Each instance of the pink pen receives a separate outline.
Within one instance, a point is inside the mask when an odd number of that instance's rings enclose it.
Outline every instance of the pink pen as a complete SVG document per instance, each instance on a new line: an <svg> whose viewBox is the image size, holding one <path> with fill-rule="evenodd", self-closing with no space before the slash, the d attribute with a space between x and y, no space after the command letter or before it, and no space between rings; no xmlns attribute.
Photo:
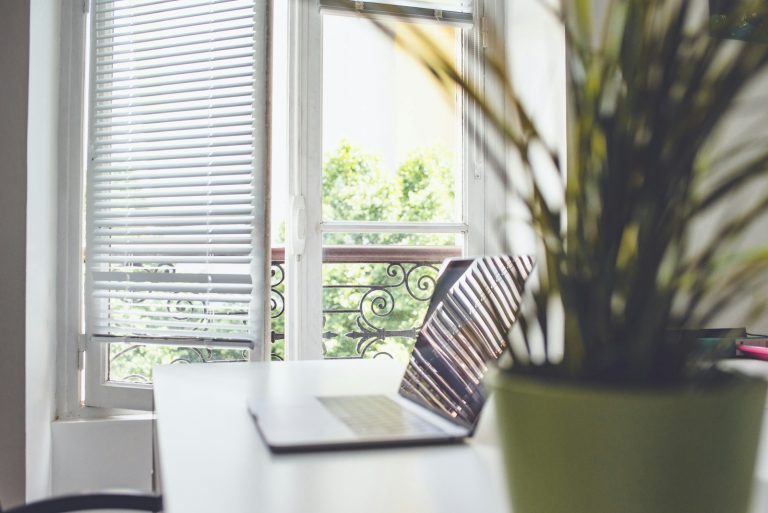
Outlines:
<svg viewBox="0 0 768 513"><path fill-rule="evenodd" d="M751 346L744 344L737 346L738 352L739 352L748 357L763 360L768 360L768 347L763 347Z"/></svg>

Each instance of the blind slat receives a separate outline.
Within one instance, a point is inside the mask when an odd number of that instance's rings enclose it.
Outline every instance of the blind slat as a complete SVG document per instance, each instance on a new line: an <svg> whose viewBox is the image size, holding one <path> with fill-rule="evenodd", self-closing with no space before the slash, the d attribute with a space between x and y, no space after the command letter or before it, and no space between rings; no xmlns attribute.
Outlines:
<svg viewBox="0 0 768 513"><path fill-rule="evenodd" d="M171 255L167 256L155 255L150 258L144 256L122 255L93 255L90 261L96 264L142 264L148 262L154 264L251 264L251 257L242 255L234 256L230 255L224 256L220 255L210 256Z"/></svg>
<svg viewBox="0 0 768 513"><path fill-rule="evenodd" d="M152 256L162 256L166 255L177 256L245 256L250 254L252 247L250 244L224 244L196 245L190 244L189 246L173 245L129 245L115 244L107 246L101 244L95 243L93 249L93 254L111 255L118 256L122 254L133 256L146 255L149 262L153 262Z"/></svg>
<svg viewBox="0 0 768 513"><path fill-rule="evenodd" d="M187 216L158 218L144 217L138 215L134 217L122 217L110 216L94 217L93 226L102 228L109 227L133 227L137 226L166 227L191 226L209 226L226 225L240 223L252 223L252 216L246 215L235 216L226 214L224 215Z"/></svg>
<svg viewBox="0 0 768 513"><path fill-rule="evenodd" d="M117 65L149 61L161 59L170 59L192 55L197 55L201 53L201 49L197 48L181 50L171 47L176 51L151 54L143 54L137 57L133 51L128 57L120 53L117 58L114 58L114 53L99 55L103 62L105 57L113 57L110 61L112 65ZM242 36L232 36L227 39L223 39L216 41L206 41L207 48L205 48L205 52L218 52L253 48L252 34L247 39ZM241 42L220 46L210 45L215 42L225 41L239 38L245 39Z"/></svg>
<svg viewBox="0 0 768 513"><path fill-rule="evenodd" d="M147 237L133 238L125 236L110 235L106 236L96 236L95 239L97 245L104 242L109 242L114 245L126 246L133 245L144 245L191 244L198 245L203 244L210 246L216 243L241 244L250 244L250 233L245 236L241 235L224 234L212 235L186 235L164 235L163 237L155 238Z"/></svg>
<svg viewBox="0 0 768 513"><path fill-rule="evenodd" d="M94 191L138 191L148 189L167 189L172 190L176 194L183 194L191 188L203 186L207 188L217 188L221 186L228 186L248 184L252 181L250 175L238 174L233 174L229 175L206 175L198 177L182 177L181 179L129 180L122 182L103 182L94 184ZM100 194L96 192L96 197Z"/></svg>
<svg viewBox="0 0 768 513"><path fill-rule="evenodd" d="M172 293L157 292L152 294L136 291L110 290L93 290L92 295L96 298L112 298L128 302L133 301L145 301L149 300L168 301L196 301L226 303L248 303L250 294L232 294L202 293L198 294L186 292Z"/></svg>
<svg viewBox="0 0 768 513"><path fill-rule="evenodd" d="M215 186L213 185L201 187L197 186L179 186L168 189L154 189L146 190L142 189L122 190L115 190L97 193L93 196L100 200L124 199L133 198L177 198L185 196L216 195L239 195L248 194L248 200L252 199L250 182L246 182L237 186ZM166 203L170 205L174 203Z"/></svg>
<svg viewBox="0 0 768 513"><path fill-rule="evenodd" d="M194 331L176 330L152 330L148 329L142 330L135 329L130 331L140 332L140 336L130 336L128 330L113 328L107 333L98 330L93 336L100 337L110 337L110 340L98 339L103 343L118 343L124 340L141 340L142 345L169 345L186 347L191 346L221 348L251 349L254 341L241 338L245 333L210 332L200 333Z"/></svg>
<svg viewBox="0 0 768 513"><path fill-rule="evenodd" d="M146 293L146 297L152 297L149 293L160 292L190 292L210 294L250 294L252 287L250 284L215 283L209 284L171 283L135 283L113 282L94 282L93 289L98 295L98 291L113 291L117 293L129 292Z"/></svg>
<svg viewBox="0 0 768 513"><path fill-rule="evenodd" d="M208 94L187 97L181 98L175 97L138 101L133 101L133 97L128 99L132 101L121 102L120 100L107 102L99 102L95 109L97 113L104 112L113 112L117 111L122 112L126 109L136 109L141 107L170 104L169 103L177 104L208 101L222 99L241 98L249 94L226 92L208 92ZM147 112L139 110L135 112L146 114ZM162 96L171 96L166 93ZM129 110L128 113L134 113Z"/></svg>
<svg viewBox="0 0 768 513"><path fill-rule="evenodd" d="M232 313L232 308L218 308L190 305L182 311L184 319L209 319L218 313L227 314L227 319L235 321L247 321L248 317L245 313ZM136 309L130 308L102 315L97 318L102 323L108 319L115 318L118 313L121 319L127 318L164 319L180 317L180 311L173 311L172 307L169 311L149 311L145 309Z"/></svg>
<svg viewBox="0 0 768 513"><path fill-rule="evenodd" d="M139 11L149 5L169 5L167 0L160 1L154 0L148 4L137 4L133 2L129 5L123 7L105 8L97 8L97 22L111 21L115 19L128 17L128 14L133 18L137 18L141 16L150 15L179 10L179 7L173 4L171 7L157 8L146 11ZM186 2L183 8L186 9L202 6L237 1L235 0L200 0L196 2L192 1ZM106 13L122 11L131 10L135 12L119 15L101 16Z"/></svg>
<svg viewBox="0 0 768 513"><path fill-rule="evenodd" d="M116 94L98 94L96 99L99 105L106 102L118 102L124 100L132 100L138 98L155 98L159 96L167 96L172 98L186 93L203 92L208 92L233 88L252 87L254 83L251 76L245 80L241 80L223 83L213 83L209 82L197 83L189 87L172 89L161 89L157 91L144 91L138 92L132 89L122 93ZM162 99L167 101L167 98Z"/></svg>
<svg viewBox="0 0 768 513"><path fill-rule="evenodd" d="M149 164L145 163L140 163L136 165L130 165L112 166L108 165L94 166L94 170L98 172L109 173L123 173L135 171L164 170L170 171L181 168L206 168L212 165L220 167L229 166L238 166L252 164L252 159L238 159L234 160L213 161L208 163L199 161L180 163L170 163L166 162Z"/></svg>
<svg viewBox="0 0 768 513"><path fill-rule="evenodd" d="M246 13L242 14L214 19L202 19L197 21L185 23L177 25L154 28L144 29L128 32L116 32L107 34L108 30L96 27L97 33L95 37L97 41L102 40L110 40L109 44L112 45L123 43L134 43L141 42L144 38L138 38L134 39L134 36L146 34L155 34L159 32L168 32L174 30L204 26L210 26L216 23L222 23L252 19L252 13ZM238 10L252 10L252 8L242 8ZM165 36L166 37L172 36L172 33Z"/></svg>
<svg viewBox="0 0 768 513"><path fill-rule="evenodd" d="M139 211L130 211L118 212L119 209L109 208L93 209L93 217L96 219L104 218L127 217L133 216L145 218L148 217L154 217L161 218L167 216L171 217L188 215L189 216L209 216L217 214L246 214L251 215L253 208L250 206L238 205L210 205L209 207L203 206L192 208L170 208L158 207L146 208Z"/></svg>
<svg viewBox="0 0 768 513"><path fill-rule="evenodd" d="M173 236L185 234L192 235L199 235L210 234L214 235L223 234L250 234L252 231L252 227L247 225L233 226L204 225L202 226L170 226L166 227L158 226L154 226L138 228L117 226L111 226L108 228L97 228L92 231L96 237L107 235L122 236L153 235L166 235Z"/></svg>
<svg viewBox="0 0 768 513"><path fill-rule="evenodd" d="M99 129L103 127L106 128L117 126L125 126L138 125L137 129L145 128L148 129L153 127L160 128L164 131L173 131L179 129L183 129L184 125L169 126L168 123L196 122L208 120L216 118L224 118L245 117L251 115L251 109L239 109L235 111L214 112L214 109L220 109L214 106L207 110L201 109L194 114L189 114L185 116L181 116L169 117L165 116L154 119L148 119L141 117L125 120L125 116L121 116L120 121L100 122L95 123L96 133L97 136L101 135ZM241 121L241 126L245 124Z"/></svg>
<svg viewBox="0 0 768 513"><path fill-rule="evenodd" d="M219 80L223 80L241 78L247 78L252 77L252 73L245 71L239 71L226 74L210 75L206 77L199 77L152 82L148 83L134 84L124 82L118 85L107 87L103 85L96 85L95 90L97 94L116 91L132 91L150 88L155 88L175 85L198 84L205 84ZM163 93L154 93L157 94L165 94Z"/></svg>
<svg viewBox="0 0 768 513"><path fill-rule="evenodd" d="M230 176L228 175L245 176L250 176L250 170L243 171L236 166L225 166L227 167L208 168L172 169L160 171L134 171L106 172L101 176L94 178L94 183L105 182L112 184L126 184L141 183L140 180L149 179L156 180L179 179L192 179L205 177Z"/></svg>
<svg viewBox="0 0 768 513"><path fill-rule="evenodd" d="M110 48L131 46L139 44L161 42L169 47L174 45L179 46L184 45L184 37L192 37L209 34L213 34L220 31L212 27L201 30L188 32L181 34L169 36L153 36L136 39L132 41L109 41L93 45L97 50L100 48ZM253 19L243 18L243 21L237 24L228 25L225 30L230 31L244 29L253 29ZM140 48L135 51L140 51Z"/></svg>
<svg viewBox="0 0 768 513"><path fill-rule="evenodd" d="M138 323L145 328L155 330L173 328L178 330L189 329L193 330L205 328L206 331L226 332L228 330L232 330L236 332L238 327L243 325L244 322L226 318L230 323L221 322L217 323L209 322L200 322L177 320L168 321L148 318L125 319L114 317L109 317L96 323L97 328L108 328L111 330L122 328L136 328ZM220 316L220 320L225 316Z"/></svg>
<svg viewBox="0 0 768 513"><path fill-rule="evenodd" d="M199 197L194 196L190 197L185 196L177 197L150 198L131 200L119 199L97 200L93 202L94 210L103 210L108 209L112 210L131 209L157 208L166 207L190 207L213 206L231 206L252 205L253 200L253 196L249 194L230 197L209 196Z"/></svg>
<svg viewBox="0 0 768 513"><path fill-rule="evenodd" d="M244 45L247 50L236 52L210 48L205 52L198 51L193 53L193 57L185 59L179 59L171 58L167 55L160 54L151 58L152 61L164 61L162 62L154 62L134 65L135 61L131 61L117 62L113 60L106 64L97 61L97 75L115 75L123 73L159 69L175 66L185 66L225 59L252 58L254 54L252 46Z"/></svg>
<svg viewBox="0 0 768 513"><path fill-rule="evenodd" d="M135 271L131 272L95 272L93 275L95 282L149 282L162 283L181 282L205 284L212 282L218 283L251 284L251 275L212 274L198 274L190 273L178 274L170 272L157 272Z"/></svg>
<svg viewBox="0 0 768 513"><path fill-rule="evenodd" d="M115 146L132 144L149 143L162 143L178 141L186 141L200 139L216 140L225 137L247 137L250 139L252 135L252 129L236 130L213 132L209 129L207 133L191 134L186 130L182 133L178 133L175 135L165 135L145 136L135 137L131 134L120 134L107 138L101 139L98 144L100 145L111 145Z"/></svg>
<svg viewBox="0 0 768 513"><path fill-rule="evenodd" d="M253 9L253 2L245 2L234 0L227 2L214 0L193 5L185 4L181 7L158 10L153 13L128 13L105 18L97 17L96 21L97 31L101 29L112 31L118 31L125 28L139 27L157 23L165 23L177 20L199 17L203 17L246 9ZM205 11L196 11L185 13L178 12L197 8L207 5L211 6L219 4L227 6L223 8L210 8ZM160 16L144 19L145 16L161 14L166 12L174 13L173 15L164 17ZM179 28L174 25L169 28ZM119 31L113 34L118 35Z"/></svg>
<svg viewBox="0 0 768 513"><path fill-rule="evenodd" d="M219 157L227 157L249 155L253 152L251 148L247 148L236 150L228 149L216 150L220 148L226 148L230 145L213 145L211 146L203 146L205 150L195 152L191 151L175 154L171 154L147 155L144 153L138 155L134 152L130 152L125 156L123 152L117 153L112 153L111 156L102 156L94 157L93 161L98 164L118 163L135 162L138 166L142 162L155 162L164 160L205 159L209 159ZM241 142L235 146L244 146ZM184 165L184 163L179 163L179 165Z"/></svg>
<svg viewBox="0 0 768 513"><path fill-rule="evenodd" d="M246 68L252 65L252 61L247 62L211 64L205 66L201 66L188 69L182 69L170 74L166 71L152 73L132 74L125 74L130 72L116 71L97 71L97 76L112 75L104 78L98 78L95 82L97 86L101 84L120 84L126 82L134 83L138 81L159 78L163 78L170 75L174 76L178 76L217 71ZM218 62L218 61L206 59L200 62ZM237 59L234 57L225 60ZM141 85L136 83L135 88ZM199 79L189 79L197 81Z"/></svg>

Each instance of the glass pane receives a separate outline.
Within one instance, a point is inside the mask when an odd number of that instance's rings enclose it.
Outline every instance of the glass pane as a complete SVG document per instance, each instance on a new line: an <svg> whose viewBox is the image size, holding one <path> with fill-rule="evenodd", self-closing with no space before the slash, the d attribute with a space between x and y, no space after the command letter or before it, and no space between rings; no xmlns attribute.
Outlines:
<svg viewBox="0 0 768 513"><path fill-rule="evenodd" d="M147 384L152 383L152 370L157 365L170 364L207 363L227 361L246 361L249 357L249 350L227 349L214 349L120 343L108 344L108 381L124 383L140 383Z"/></svg>
<svg viewBox="0 0 768 513"><path fill-rule="evenodd" d="M428 246L455 247L455 251L460 251L464 238L462 234L450 233L425 234L421 233L328 233L323 235L324 253L328 253L328 246L369 246L373 245L392 246Z"/></svg>
<svg viewBox="0 0 768 513"><path fill-rule="evenodd" d="M458 221L461 217L461 123L457 92L446 95L428 71L407 53L403 41L408 37L410 24L403 22L389 22L395 37L390 38L367 20L347 16L327 15L323 17L323 219L329 220L406 221ZM421 24L420 28L447 48L447 55L460 56L461 30L455 27Z"/></svg>
<svg viewBox="0 0 768 513"><path fill-rule="evenodd" d="M392 358L406 362L434 289L435 279L441 263L446 258L461 255L462 237L456 234L327 234L324 239L335 244L324 246L323 267L323 345L325 358ZM425 241L439 241L445 245L397 245L377 246L372 244L352 245L336 245L339 235L354 238L383 237L400 237L414 244Z"/></svg>

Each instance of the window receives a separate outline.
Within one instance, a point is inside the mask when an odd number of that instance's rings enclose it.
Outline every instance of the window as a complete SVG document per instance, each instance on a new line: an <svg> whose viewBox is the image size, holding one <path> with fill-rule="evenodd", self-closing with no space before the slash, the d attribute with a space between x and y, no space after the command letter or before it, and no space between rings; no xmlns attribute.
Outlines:
<svg viewBox="0 0 768 513"><path fill-rule="evenodd" d="M458 90L449 98L439 96L429 74L405 50L414 22L428 32L469 73L484 77L481 39L483 19L502 16L502 1L362 2L339 0L274 1L272 64L272 233L271 302L257 303L255 289L266 291L269 278L263 260L264 160L266 85L265 5L255 0L90 0L88 37L83 37L83 85L72 71L67 94L85 104L87 140L82 152L86 173L69 173L69 200L87 207L71 219L70 234L83 232L84 250L76 243L67 244L74 278L68 278L72 334L77 336L84 382L75 384L85 405L141 409L151 408L151 366L160 363L272 359L405 357L422 319L440 261L449 256L503 252L503 245L484 230L505 211L502 189L484 169L484 155L475 140L483 135L483 121ZM272 309L271 344L258 345L264 330L255 320L258 308ZM354 11L361 6L377 17L395 34L391 38ZM79 143L68 133L71 148Z"/></svg>
<svg viewBox="0 0 768 513"><path fill-rule="evenodd" d="M263 295L256 292L265 289L264 214L266 88L264 6L251 0L174 0L163 2L135 0L93 1L91 5L85 226L86 242L84 302L86 344L86 401L88 405L151 406L151 365L155 363L260 359L264 357Z"/></svg>
<svg viewBox="0 0 768 513"><path fill-rule="evenodd" d="M450 55L464 72L482 80L485 70L481 37L483 23L489 16L501 19L501 1L410 2L384 1L377 3L321 0L295 3L290 14L291 88L289 191L294 219L287 221L286 358L406 358L427 306L440 262L448 256L502 252L503 246L487 236L485 226L503 214L504 204L484 170L484 155L466 128L471 122L477 138L482 136L483 122L458 89L447 99L435 84L429 72L408 53L415 23ZM357 10L372 16L389 30L387 35Z"/></svg>

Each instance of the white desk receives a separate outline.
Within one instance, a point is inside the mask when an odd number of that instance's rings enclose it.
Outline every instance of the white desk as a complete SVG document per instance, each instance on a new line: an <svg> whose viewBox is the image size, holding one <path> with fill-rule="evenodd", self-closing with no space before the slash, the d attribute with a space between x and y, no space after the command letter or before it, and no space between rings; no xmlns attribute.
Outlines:
<svg viewBox="0 0 768 513"><path fill-rule="evenodd" d="M403 367L387 362L341 361L323 362L182 365L156 368L154 376L161 483L166 513L352 513L467 512L500 513L509 511L501 459L496 443L493 408L486 408L475 437L468 443L459 445L281 455L274 455L266 448L246 407L248 386L272 386L287 394L309 389L319 393L373 393L396 390ZM758 482L753 513L768 512L768 482ZM260 379L252 380L254 372Z"/></svg>

